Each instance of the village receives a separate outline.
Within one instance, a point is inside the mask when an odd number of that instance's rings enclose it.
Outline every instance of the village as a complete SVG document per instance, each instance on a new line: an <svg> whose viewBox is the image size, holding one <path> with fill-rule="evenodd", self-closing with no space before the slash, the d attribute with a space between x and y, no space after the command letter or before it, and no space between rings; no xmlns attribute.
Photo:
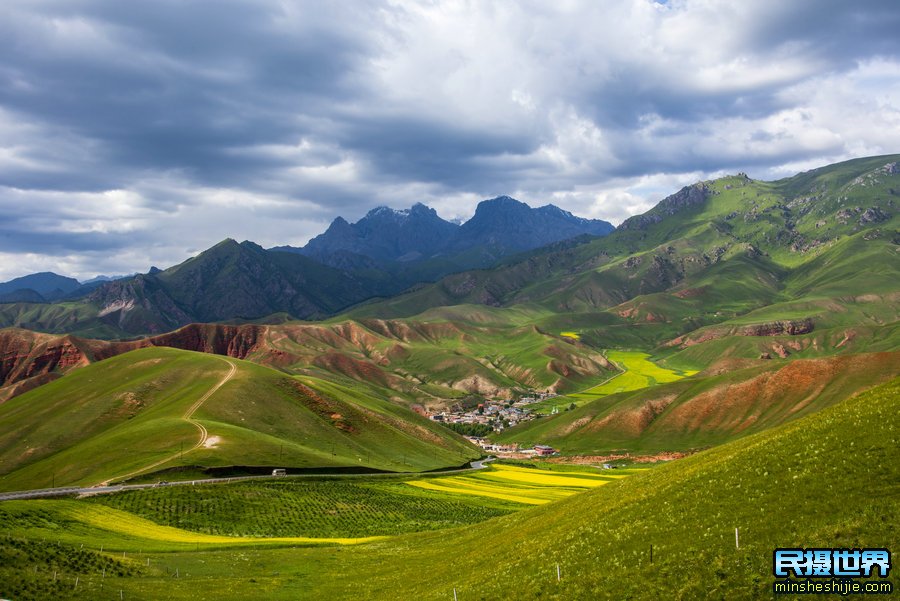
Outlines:
<svg viewBox="0 0 900 601"><path fill-rule="evenodd" d="M553 456L558 454L558 450L546 445L536 445L532 448L522 448L516 443L505 445L492 443L487 438L491 431L498 432L522 423L536 419L539 415L529 410L528 405L557 396L545 393L535 393L534 396L523 397L514 402L503 400L486 400L469 411L457 406L451 409L427 415L431 420L447 425L463 434L471 442L485 451L503 457ZM468 425L472 428L454 428L451 424Z"/></svg>

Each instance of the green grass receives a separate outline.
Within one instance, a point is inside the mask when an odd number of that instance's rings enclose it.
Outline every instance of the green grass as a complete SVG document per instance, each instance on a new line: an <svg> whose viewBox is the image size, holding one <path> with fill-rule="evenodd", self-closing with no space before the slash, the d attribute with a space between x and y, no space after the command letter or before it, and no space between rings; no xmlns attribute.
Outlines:
<svg viewBox="0 0 900 601"><path fill-rule="evenodd" d="M142 573L142 566L137 560L117 558L75 545L63 545L58 543L33 540L3 535L0 540L0 594L17 599L52 599L57 600L84 599L87 591L100 592L100 582L109 577L111 582L113 578L132 577ZM76 577L81 587L80 592L76 587Z"/></svg>
<svg viewBox="0 0 900 601"><path fill-rule="evenodd" d="M137 472L161 460L162 464L146 472L182 466L372 467L392 471L414 471L461 465L480 453L455 434L386 399L377 397L360 384L340 385L308 377L297 379L252 363L174 349L152 348L130 352L86 367L0 405L0 491L77 484L91 484ZM194 449L200 437L197 427L184 419L185 412L229 372L229 363L238 367L235 375L196 410L193 417L207 428L210 445Z"/></svg>
<svg viewBox="0 0 900 601"><path fill-rule="evenodd" d="M151 565L137 574L109 579L106 586L130 599L158 599L163 590L167 598L200 600L249 598L286 599L449 599L456 589L459 598L512 599L602 599L614 590L616 598L644 599L677 598L770 598L773 579L771 574L772 550L778 547L897 547L900 542L900 465L895 459L900 418L896 410L900 379L789 424L547 504L465 528L404 535L355 547L268 549L255 547L203 552L150 553ZM50 597L49 576L42 576L25 592L13 580L0 577L0 595L18 599L37 599ZM0 573L22 575L28 563L20 561L12 565L0 564ZM91 551L104 541L94 531L81 533ZM94 588L78 598L96 598L96 572ZM740 549L735 549L734 528L740 528ZM650 544L655 552L652 565L649 559Z"/></svg>

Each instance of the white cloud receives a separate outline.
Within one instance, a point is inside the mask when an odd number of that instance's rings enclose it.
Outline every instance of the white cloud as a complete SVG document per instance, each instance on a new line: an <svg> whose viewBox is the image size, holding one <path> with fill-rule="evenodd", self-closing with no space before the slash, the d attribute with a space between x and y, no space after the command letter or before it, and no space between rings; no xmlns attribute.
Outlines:
<svg viewBox="0 0 900 601"><path fill-rule="evenodd" d="M855 3L703 0L598 2L591 0L493 2L384 0L352 5L267 0L121 5L72 0L35 3L21 0L0 6L0 241L0 280L43 268L86 277L105 271L120 273L173 264L228 236L265 245L302 244L338 215L354 220L376 205L402 207L424 201L446 218L467 218L481 199L509 193L534 206L552 202L577 214L618 222L693 181L736 170L769 179L854 156L897 152L900 146L900 10L894 2Z"/></svg>

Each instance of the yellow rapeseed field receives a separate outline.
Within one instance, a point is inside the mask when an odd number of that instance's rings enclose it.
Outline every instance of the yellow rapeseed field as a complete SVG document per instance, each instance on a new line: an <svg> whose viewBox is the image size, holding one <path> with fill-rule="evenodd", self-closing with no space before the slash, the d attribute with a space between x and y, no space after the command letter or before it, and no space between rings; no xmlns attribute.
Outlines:
<svg viewBox="0 0 900 601"><path fill-rule="evenodd" d="M591 488L606 484L608 480L596 478L584 478L561 476L554 472L534 470L507 470L500 466L496 470L486 475L492 479L500 479L524 483L546 486L582 488Z"/></svg>
<svg viewBox="0 0 900 601"><path fill-rule="evenodd" d="M481 496L534 505L542 504L572 495L587 489L603 485L614 479L627 476L627 474L610 475L581 472L555 472L547 470L504 465L493 465L489 470L466 476L455 476L408 482L408 484L421 488L448 493Z"/></svg>
<svg viewBox="0 0 900 601"><path fill-rule="evenodd" d="M491 489L487 487L477 487L473 486L467 487L461 484L449 485L444 485L438 484L433 481L414 481L409 483L410 485L425 489L454 494L461 494L485 497L511 501L525 504L538 505L550 502L550 499L529 497L516 494L511 494Z"/></svg>
<svg viewBox="0 0 900 601"><path fill-rule="evenodd" d="M298 544L340 544L345 545L365 543L386 538L381 536L358 538L319 538L297 537L264 538L234 537L196 533L173 527L160 525L130 513L98 505L77 505L63 508L63 512L73 519L99 529L126 535L152 540L176 543L223 545L252 545L293 543Z"/></svg>

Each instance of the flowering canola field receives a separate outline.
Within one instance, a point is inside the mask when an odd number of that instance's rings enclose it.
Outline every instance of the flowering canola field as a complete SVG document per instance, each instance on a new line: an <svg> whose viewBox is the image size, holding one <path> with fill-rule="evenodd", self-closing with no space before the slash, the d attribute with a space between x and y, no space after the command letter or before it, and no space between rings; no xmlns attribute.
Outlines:
<svg viewBox="0 0 900 601"><path fill-rule="evenodd" d="M547 470L506 465L494 465L488 470L469 475L411 481L407 484L420 488L452 494L482 496L533 505L540 505L572 495L587 489L597 487L629 474L623 473L612 475L579 472L559 472Z"/></svg>

